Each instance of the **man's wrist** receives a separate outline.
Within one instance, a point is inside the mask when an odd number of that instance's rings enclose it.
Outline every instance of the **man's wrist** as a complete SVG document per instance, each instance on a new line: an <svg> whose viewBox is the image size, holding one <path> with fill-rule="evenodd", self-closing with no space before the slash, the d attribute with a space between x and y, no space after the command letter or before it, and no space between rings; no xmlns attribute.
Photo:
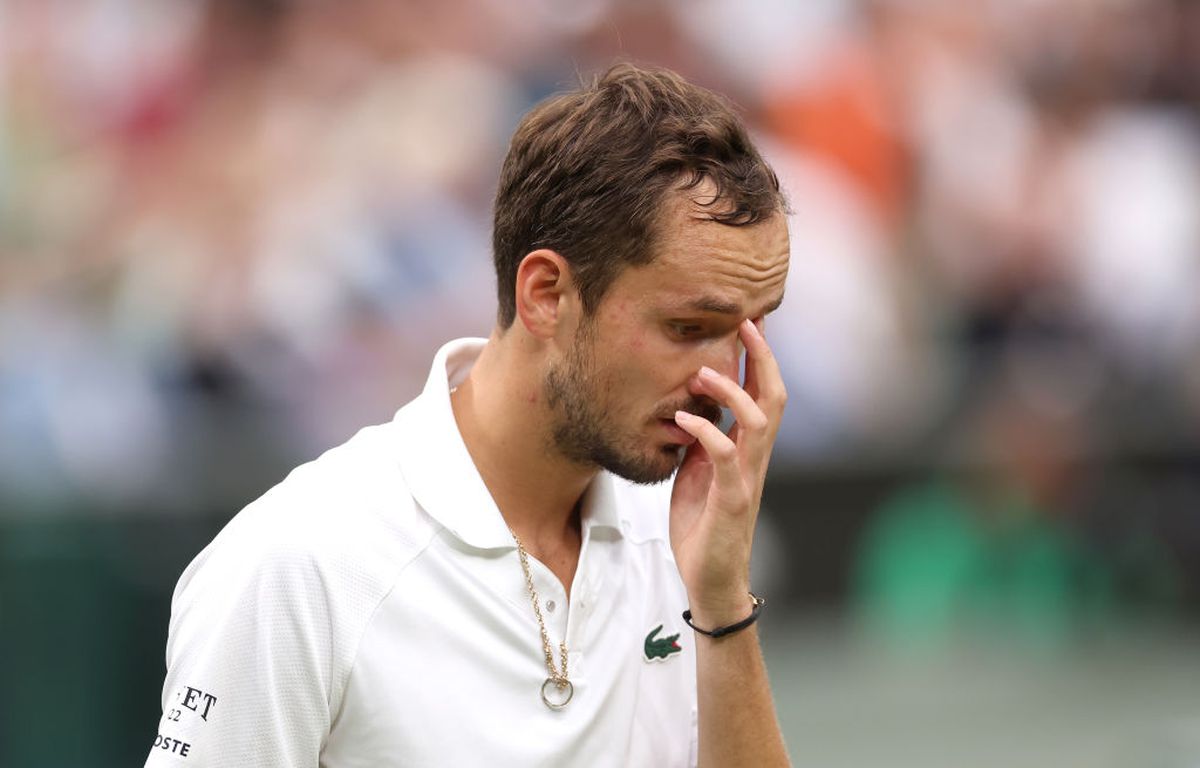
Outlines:
<svg viewBox="0 0 1200 768"><path fill-rule="evenodd" d="M755 604L747 586L734 591L724 592L719 596L713 595L702 599L690 598L689 609L692 622L695 626L708 629L732 625L745 619L750 615Z"/></svg>
<svg viewBox="0 0 1200 768"><path fill-rule="evenodd" d="M753 625L759 617L765 599L751 594L752 607L750 614L745 618L732 624L709 628L705 628L697 625L693 622L690 610L683 612L682 618L694 631L713 639L718 639L741 631Z"/></svg>

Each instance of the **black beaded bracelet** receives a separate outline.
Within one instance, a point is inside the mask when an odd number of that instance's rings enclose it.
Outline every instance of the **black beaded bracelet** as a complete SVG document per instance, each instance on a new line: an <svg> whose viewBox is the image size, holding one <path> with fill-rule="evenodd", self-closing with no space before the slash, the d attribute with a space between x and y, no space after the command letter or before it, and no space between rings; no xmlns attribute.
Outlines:
<svg viewBox="0 0 1200 768"><path fill-rule="evenodd" d="M682 616L685 623L695 631L713 638L719 638L739 631L753 624L758 618L766 599L750 593L753 604L752 612L747 618L734 624L709 630L701 629L692 623L692 614L690 609L683 612Z"/></svg>

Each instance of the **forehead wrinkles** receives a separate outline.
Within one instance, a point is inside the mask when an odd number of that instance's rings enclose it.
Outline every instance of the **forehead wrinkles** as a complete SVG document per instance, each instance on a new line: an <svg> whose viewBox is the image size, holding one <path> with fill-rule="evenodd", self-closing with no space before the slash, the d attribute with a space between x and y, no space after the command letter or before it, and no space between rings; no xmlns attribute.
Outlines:
<svg viewBox="0 0 1200 768"><path fill-rule="evenodd" d="M788 259L777 259L755 263L741 263L726 259L722 259L718 262L721 269L715 270L720 273L724 273L735 279L741 279L755 283L770 283L785 280L788 270Z"/></svg>
<svg viewBox="0 0 1200 768"><path fill-rule="evenodd" d="M680 222L660 244L660 256L658 260L663 267L682 271L697 277L721 277L746 280L756 283L769 282L786 277L789 263L789 244L785 221L781 218L775 218L747 227L735 227L710 221L692 219Z"/></svg>
<svg viewBox="0 0 1200 768"><path fill-rule="evenodd" d="M759 267L724 259L716 259L709 263L689 270L673 282L686 294L710 294L717 298L737 304L743 304L746 310L752 310L760 300L764 301L784 286L788 269L787 260L777 261L770 266Z"/></svg>

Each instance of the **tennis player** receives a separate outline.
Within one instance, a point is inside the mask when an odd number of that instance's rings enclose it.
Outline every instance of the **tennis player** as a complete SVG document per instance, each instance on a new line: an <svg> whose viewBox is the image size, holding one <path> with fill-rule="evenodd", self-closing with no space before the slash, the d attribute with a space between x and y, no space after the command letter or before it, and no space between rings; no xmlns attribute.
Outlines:
<svg viewBox="0 0 1200 768"><path fill-rule="evenodd" d="M765 474L787 395L764 333L764 317L782 302L790 250L779 183L726 101L668 71L618 65L584 88L548 99L527 114L512 137L495 200L493 253L498 283L498 320L489 338L452 340L436 354L425 390L388 423L367 429L294 472L238 514L182 574L173 597L161 718L146 766L377 768L381 766L785 766L787 762L754 623L764 605L749 583L751 545ZM723 408L733 416L729 431L718 428Z"/></svg>

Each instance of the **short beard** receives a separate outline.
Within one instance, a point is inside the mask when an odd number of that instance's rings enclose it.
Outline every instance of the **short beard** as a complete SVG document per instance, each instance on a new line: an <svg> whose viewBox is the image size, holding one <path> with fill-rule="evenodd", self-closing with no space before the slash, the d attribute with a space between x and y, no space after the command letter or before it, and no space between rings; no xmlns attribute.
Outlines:
<svg viewBox="0 0 1200 768"><path fill-rule="evenodd" d="M544 394L555 418L551 434L552 448L561 456L579 465L599 467L636 484L650 485L663 482L672 477L684 458L684 447L665 445L650 453L638 435L622 434L612 427L617 416L606 408L601 396L608 384L598 378L592 352L595 331L586 320L576 336L575 342L562 365L553 365L544 377ZM687 410L715 423L720 420L721 410L713 403L690 398L677 406L664 408L663 418L672 418L675 410Z"/></svg>

